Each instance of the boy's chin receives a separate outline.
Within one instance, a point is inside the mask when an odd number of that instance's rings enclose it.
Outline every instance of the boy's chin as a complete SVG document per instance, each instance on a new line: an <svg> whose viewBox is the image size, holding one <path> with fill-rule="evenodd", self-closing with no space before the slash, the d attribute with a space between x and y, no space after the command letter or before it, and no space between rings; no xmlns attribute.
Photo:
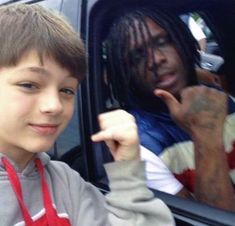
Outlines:
<svg viewBox="0 0 235 226"><path fill-rule="evenodd" d="M32 145L30 149L30 147L26 149L29 151L27 152L33 153L37 154L36 153L46 152L50 150L52 147L53 149L53 144L49 144L51 145L39 145L32 147Z"/></svg>

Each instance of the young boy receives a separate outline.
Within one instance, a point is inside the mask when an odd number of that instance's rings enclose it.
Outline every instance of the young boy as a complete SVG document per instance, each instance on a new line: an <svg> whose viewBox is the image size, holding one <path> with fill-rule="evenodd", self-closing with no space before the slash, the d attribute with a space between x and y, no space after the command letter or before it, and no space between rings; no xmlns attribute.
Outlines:
<svg viewBox="0 0 235 226"><path fill-rule="evenodd" d="M154 198L152 192L145 186L144 169L144 163L139 161L139 146L136 125L133 117L124 111L118 110L100 115L99 119L101 131L91 137L94 142L105 141L109 148L116 162L110 163L105 166L110 182L111 191L105 198L96 188L82 179L78 174L63 163L50 160L45 151L49 150L58 136L67 125L72 115L76 90L85 73L85 55L82 43L76 34L63 18L35 5L16 5L0 7L0 43L1 47L0 62L0 181L0 213L1 225L5 226L20 225L59 225L100 226L111 225L122 226L175 225L169 210L163 202Z"/></svg>

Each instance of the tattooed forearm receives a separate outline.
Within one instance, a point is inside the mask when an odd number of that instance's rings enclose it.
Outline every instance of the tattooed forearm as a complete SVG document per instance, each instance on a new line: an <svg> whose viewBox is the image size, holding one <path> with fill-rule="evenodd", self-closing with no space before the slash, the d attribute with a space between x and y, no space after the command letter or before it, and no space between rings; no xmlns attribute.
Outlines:
<svg viewBox="0 0 235 226"><path fill-rule="evenodd" d="M229 176L229 169L228 164L226 160L226 155L223 146L217 146L214 151L213 155L210 155L210 158L205 154L206 150L205 146L195 145L195 159L196 169L195 192L195 196L197 200L226 210L235 211L234 189Z"/></svg>

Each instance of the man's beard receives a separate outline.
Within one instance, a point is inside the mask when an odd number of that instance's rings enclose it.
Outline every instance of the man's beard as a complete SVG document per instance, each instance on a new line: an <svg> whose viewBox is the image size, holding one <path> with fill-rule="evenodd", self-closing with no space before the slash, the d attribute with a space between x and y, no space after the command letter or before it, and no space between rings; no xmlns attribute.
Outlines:
<svg viewBox="0 0 235 226"><path fill-rule="evenodd" d="M147 87L143 86L143 82L142 84L138 83L133 83L133 85L130 90L131 95L134 100L135 104L139 105L137 106L147 111L155 113L168 112L168 109L166 105L161 98L154 95L154 88Z"/></svg>

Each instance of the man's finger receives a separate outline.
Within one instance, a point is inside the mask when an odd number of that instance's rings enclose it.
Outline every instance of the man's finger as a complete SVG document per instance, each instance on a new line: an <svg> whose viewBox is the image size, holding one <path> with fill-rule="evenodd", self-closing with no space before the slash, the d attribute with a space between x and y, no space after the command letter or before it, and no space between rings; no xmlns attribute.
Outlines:
<svg viewBox="0 0 235 226"><path fill-rule="evenodd" d="M177 114L180 109L180 104L178 100L170 93L164 90L158 89L157 88L154 92L155 95L159 97L165 102L169 109L171 114L175 116L176 114L177 116Z"/></svg>

